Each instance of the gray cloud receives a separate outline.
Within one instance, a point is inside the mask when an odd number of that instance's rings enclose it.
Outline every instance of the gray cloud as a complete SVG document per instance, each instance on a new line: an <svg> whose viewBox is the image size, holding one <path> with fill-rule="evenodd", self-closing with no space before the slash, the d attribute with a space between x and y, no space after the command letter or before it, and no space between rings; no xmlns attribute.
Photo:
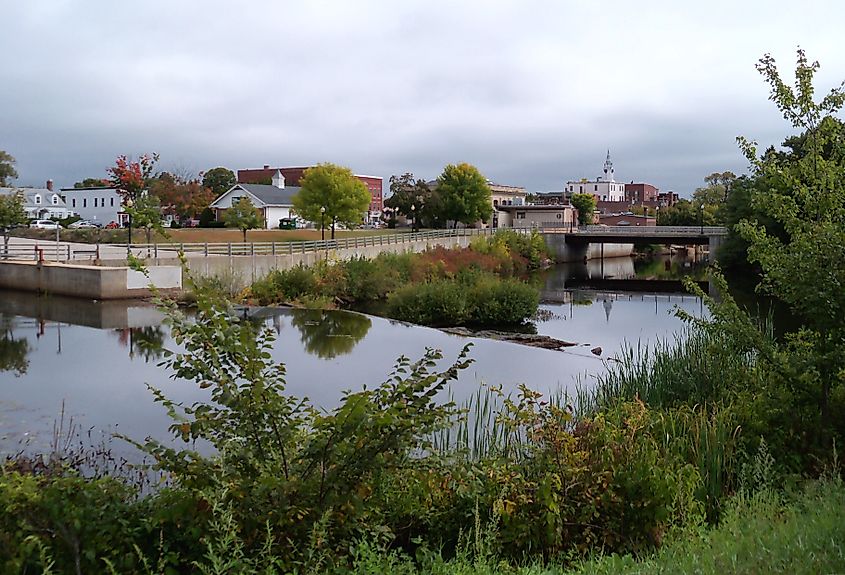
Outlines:
<svg viewBox="0 0 845 575"><path fill-rule="evenodd" d="M785 74L790 71L798 43L823 64L817 83L830 87L845 77L845 55L839 33L845 9L837 2L812 2L799 6L783 2L716 2L694 6L667 1L590 3L525 1L293 2L151 1L138 5L98 0L83 2L15 2L5 8L0 50L7 55L1 100L0 147L17 157L21 184L40 184L49 177L64 186L88 176L102 176L117 154L161 153L163 168L256 167L265 163L291 165L333 160L359 172L385 176L410 170L422 177L435 177L447 162L471 161L492 179L537 190L559 189L565 180L598 175L607 147L613 152L618 180L646 181L687 194L711 171L745 168L733 138L741 133L770 145L791 131L767 100L767 90L753 65L765 51L776 55Z"/></svg>

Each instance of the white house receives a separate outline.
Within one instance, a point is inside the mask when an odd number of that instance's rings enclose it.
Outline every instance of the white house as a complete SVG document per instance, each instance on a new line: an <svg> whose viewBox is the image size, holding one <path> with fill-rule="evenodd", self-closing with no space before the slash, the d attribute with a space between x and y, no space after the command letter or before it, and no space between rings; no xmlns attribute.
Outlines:
<svg viewBox="0 0 845 575"><path fill-rule="evenodd" d="M83 219L105 226L112 222L123 225L129 216L123 210L121 197L118 193L116 188L110 187L89 187L87 188L62 188L61 193L70 209L75 212Z"/></svg>
<svg viewBox="0 0 845 575"><path fill-rule="evenodd" d="M279 227L280 220L293 217L293 209L292 198L301 188L290 186L286 187L284 177L278 169L270 185L240 183L235 185L212 202L210 206L215 212L218 221L222 221L226 210L243 197L248 197L257 210L261 213L265 229L274 229Z"/></svg>
<svg viewBox="0 0 845 575"><path fill-rule="evenodd" d="M577 211L570 203L564 205L501 205L496 208L498 215L497 220L499 228L574 228L578 226Z"/></svg>
<svg viewBox="0 0 845 575"><path fill-rule="evenodd" d="M572 194L577 193L591 194L595 196L598 201L602 201L621 202L625 200L625 184L616 182L614 178L614 171L609 150L603 167L603 175L599 177L594 181L583 179L579 181L568 181L564 187L565 197L570 198Z"/></svg>
<svg viewBox="0 0 845 575"><path fill-rule="evenodd" d="M20 188L6 187L0 188L0 195L13 195L19 193L23 196L24 202L24 209L26 213L26 217L30 219L47 219L52 218L63 219L73 215L73 210L69 209L62 195L52 190L52 181L48 181L47 188Z"/></svg>

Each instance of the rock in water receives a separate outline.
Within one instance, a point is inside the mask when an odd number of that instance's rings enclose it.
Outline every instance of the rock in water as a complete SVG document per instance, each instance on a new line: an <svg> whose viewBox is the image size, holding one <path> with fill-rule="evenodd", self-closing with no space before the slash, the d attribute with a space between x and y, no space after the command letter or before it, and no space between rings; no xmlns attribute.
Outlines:
<svg viewBox="0 0 845 575"><path fill-rule="evenodd" d="M602 353L602 348L600 347L596 347L589 350L595 355L600 356Z"/></svg>

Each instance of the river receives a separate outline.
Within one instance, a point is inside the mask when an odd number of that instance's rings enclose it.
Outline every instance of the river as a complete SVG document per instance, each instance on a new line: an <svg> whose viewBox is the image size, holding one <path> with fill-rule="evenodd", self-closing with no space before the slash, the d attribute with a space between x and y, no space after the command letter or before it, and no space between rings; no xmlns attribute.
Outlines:
<svg viewBox="0 0 845 575"><path fill-rule="evenodd" d="M573 393L577 385L589 386L605 368L604 359L617 353L626 345L673 338L683 325L673 313L676 307L696 316L704 312L699 299L684 293L629 293L589 290L589 279L652 277L661 269L669 275L696 269L683 260L656 260L638 265L628 257L576 266L561 265L545 273L542 294L547 301L541 307L551 319L536 323L536 332L579 344L559 352L505 342L452 335L437 330L350 312L264 308L250 311L277 335L272 358L286 365L288 393L309 398L315 405L328 409L338 404L343 391L371 387L385 380L398 356L420 357L428 346L444 351L443 368L471 341L473 363L452 386L449 393L459 402L475 394L480 385L501 385L505 391L515 391L521 383L546 394ZM0 291L0 453L49 450L58 425L76 441L97 442L117 432L142 441L147 436L165 439L169 422L164 409L154 403L147 384L160 389L171 399L189 404L207 396L191 382L172 380L155 348L173 346L159 310L143 302L94 302ZM600 357L590 351L598 346L603 349ZM570 289L572 282L585 289Z"/></svg>

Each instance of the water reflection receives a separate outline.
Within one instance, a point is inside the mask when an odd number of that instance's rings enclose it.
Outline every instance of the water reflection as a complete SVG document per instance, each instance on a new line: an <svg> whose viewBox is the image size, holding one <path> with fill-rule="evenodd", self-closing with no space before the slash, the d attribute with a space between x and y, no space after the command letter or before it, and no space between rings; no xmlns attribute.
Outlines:
<svg viewBox="0 0 845 575"><path fill-rule="evenodd" d="M159 360L163 355L166 336L165 332L162 326L147 326L143 327L118 329L113 332L117 334L119 343L128 350L129 357L132 358L139 356L146 362L155 361Z"/></svg>
<svg viewBox="0 0 845 575"><path fill-rule="evenodd" d="M10 371L17 377L25 374L29 366L29 361L27 357L30 350L29 344L26 338L15 338L13 328L15 324L14 318L0 314L0 371Z"/></svg>
<svg viewBox="0 0 845 575"><path fill-rule="evenodd" d="M331 359L351 352L358 343L366 336L372 325L372 321L368 316L358 313L345 311L305 310L291 310L291 325L298 328L305 350L309 353L323 359Z"/></svg>

